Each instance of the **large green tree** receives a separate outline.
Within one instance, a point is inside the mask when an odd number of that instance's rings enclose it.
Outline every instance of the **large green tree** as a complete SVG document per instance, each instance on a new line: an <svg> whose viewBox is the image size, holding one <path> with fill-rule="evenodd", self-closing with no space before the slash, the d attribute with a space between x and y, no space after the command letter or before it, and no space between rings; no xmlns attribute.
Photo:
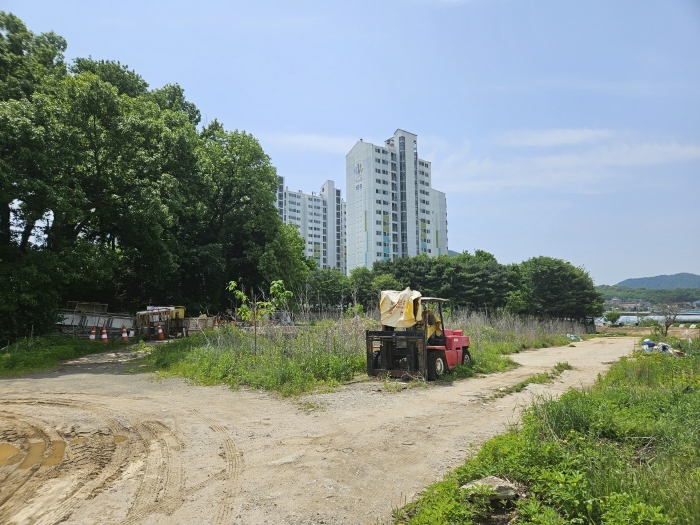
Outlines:
<svg viewBox="0 0 700 525"><path fill-rule="evenodd" d="M275 169L259 143L252 135L238 131L229 132L216 120L203 128L198 153L198 171L205 182L206 190L203 201L203 214L200 222L194 229L197 233L197 243L189 250L188 261L184 268L185 276L191 272L200 276L208 275L208 284L205 296L189 285L185 295L201 303L208 300L215 309L226 304L225 283L233 279L249 291L266 290L274 280L281 279L289 289L299 286L306 278L308 270L303 254L303 241L292 227L283 225L279 219L275 204L275 193L278 181ZM201 266L202 262L214 263L215 273ZM206 261L202 260L201 253L206 253Z"/></svg>
<svg viewBox="0 0 700 525"><path fill-rule="evenodd" d="M603 309L603 296L596 291L590 275L584 269L576 267L565 261L549 257L541 256L532 258L522 263L522 271L523 281L529 291L529 309L532 314L544 317L581 320L588 319L602 315Z"/></svg>
<svg viewBox="0 0 700 525"><path fill-rule="evenodd" d="M196 314L201 310L218 311L229 305L225 284L234 279L251 290L269 288L270 283L281 278L289 288L305 282L310 268L303 254L303 242L293 227L282 226L274 205L277 180L274 168L256 139L247 133L226 130L216 121L198 131L200 112L176 83L152 90L143 78L118 62L85 58L76 59L67 71L63 60L65 41L52 33L34 36L15 15L0 13L0 313L6 320L0 331L0 340L51 328L59 304L68 298L109 302L111 307L131 310L149 303L183 303Z"/></svg>

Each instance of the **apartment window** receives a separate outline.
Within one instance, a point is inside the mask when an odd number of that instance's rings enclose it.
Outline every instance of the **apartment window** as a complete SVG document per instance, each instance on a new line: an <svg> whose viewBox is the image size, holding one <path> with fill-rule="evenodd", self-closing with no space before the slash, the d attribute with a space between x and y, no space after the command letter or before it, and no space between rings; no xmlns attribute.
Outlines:
<svg viewBox="0 0 700 525"><path fill-rule="evenodd" d="M388 165L388 161L384 159L382 159L382 164Z"/></svg>
<svg viewBox="0 0 700 525"><path fill-rule="evenodd" d="M377 168L375 168L375 172L381 174L381 169Z"/></svg>
<svg viewBox="0 0 700 525"><path fill-rule="evenodd" d="M388 155L388 151L386 150L382 150L382 154L386 155L387 153Z"/></svg>
<svg viewBox="0 0 700 525"><path fill-rule="evenodd" d="M375 162L377 163L381 163L381 159L377 158L375 158Z"/></svg>
<svg viewBox="0 0 700 525"><path fill-rule="evenodd" d="M380 148L375 148L375 152L378 153L382 152L381 151Z"/></svg>
<svg viewBox="0 0 700 525"><path fill-rule="evenodd" d="M388 171L386 170L382 170L382 174L386 175L387 173L388 175Z"/></svg>
<svg viewBox="0 0 700 525"><path fill-rule="evenodd" d="M375 183L379 184L381 183L381 179L378 178L374 180L377 182Z"/></svg>
<svg viewBox="0 0 700 525"><path fill-rule="evenodd" d="M382 245L383 247L383 242L379 241L378 242L377 240L376 245L381 247Z"/></svg>
<svg viewBox="0 0 700 525"><path fill-rule="evenodd" d="M382 215L380 214L382 214L382 211L380 210L376 210L376 214Z"/></svg>
<svg viewBox="0 0 700 525"><path fill-rule="evenodd" d="M382 203L382 201L380 200L376 200L375 203L381 205Z"/></svg>
<svg viewBox="0 0 700 525"><path fill-rule="evenodd" d="M379 189L375 189L375 193L380 194L381 192L381 190Z"/></svg>
<svg viewBox="0 0 700 525"><path fill-rule="evenodd" d="M382 221L380 220L376 220L376 225L380 225L380 226L382 225Z"/></svg>

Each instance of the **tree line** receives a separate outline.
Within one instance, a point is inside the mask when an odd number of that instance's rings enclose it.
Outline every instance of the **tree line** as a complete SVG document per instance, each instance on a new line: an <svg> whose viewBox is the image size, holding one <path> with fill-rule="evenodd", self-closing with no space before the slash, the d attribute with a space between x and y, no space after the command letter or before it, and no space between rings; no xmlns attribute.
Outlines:
<svg viewBox="0 0 700 525"><path fill-rule="evenodd" d="M432 258L425 255L375 263L372 270L362 267L353 269L347 277L337 270L327 269L313 271L298 297L319 308L343 305L362 305L364 309L377 307L380 290L411 288L420 291L423 296L435 296L449 299L452 307L492 312L506 310L518 314L547 318L570 319L585 321L601 315L603 311L603 297L596 289L590 276L586 271L562 260L544 256L531 258L519 264L500 264L492 254L477 249L473 254L465 252L454 257L443 255Z"/></svg>
<svg viewBox="0 0 700 525"><path fill-rule="evenodd" d="M227 130L216 120L200 127L201 114L176 83L152 90L142 77L119 62L79 58L68 65L63 57L68 43L54 32L35 35L15 15L0 12L0 316L0 341L52 329L58 308L68 299L107 302L112 310L132 311L147 304L182 304L191 310L216 312L230 305L231 297L225 286L232 278L250 287L280 279L292 287L305 281L311 267L303 254L304 243L293 227L282 225L275 207L276 171L257 140L247 132Z"/></svg>

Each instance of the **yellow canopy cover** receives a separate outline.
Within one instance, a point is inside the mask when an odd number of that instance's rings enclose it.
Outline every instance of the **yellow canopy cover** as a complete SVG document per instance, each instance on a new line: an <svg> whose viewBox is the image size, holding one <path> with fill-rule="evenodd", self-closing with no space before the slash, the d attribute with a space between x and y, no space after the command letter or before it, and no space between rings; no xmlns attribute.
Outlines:
<svg viewBox="0 0 700 525"><path fill-rule="evenodd" d="M402 291L382 291L380 295L380 303L381 321L383 325L399 328L407 328L413 326L418 321L422 319L422 309L420 301L421 296L420 292L412 290L408 287Z"/></svg>

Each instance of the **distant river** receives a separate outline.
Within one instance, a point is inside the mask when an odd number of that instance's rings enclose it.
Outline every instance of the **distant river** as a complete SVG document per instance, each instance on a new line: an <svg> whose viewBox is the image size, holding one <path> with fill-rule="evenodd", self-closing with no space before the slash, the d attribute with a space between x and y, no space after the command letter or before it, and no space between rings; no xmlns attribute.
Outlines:
<svg viewBox="0 0 700 525"><path fill-rule="evenodd" d="M694 324L700 323L700 314L679 314L676 319L676 323L681 323ZM628 324L636 324L638 321L638 316L634 315L622 315L617 323ZM642 316L642 319L647 318L653 319L663 323L663 316L653 315L648 316Z"/></svg>

